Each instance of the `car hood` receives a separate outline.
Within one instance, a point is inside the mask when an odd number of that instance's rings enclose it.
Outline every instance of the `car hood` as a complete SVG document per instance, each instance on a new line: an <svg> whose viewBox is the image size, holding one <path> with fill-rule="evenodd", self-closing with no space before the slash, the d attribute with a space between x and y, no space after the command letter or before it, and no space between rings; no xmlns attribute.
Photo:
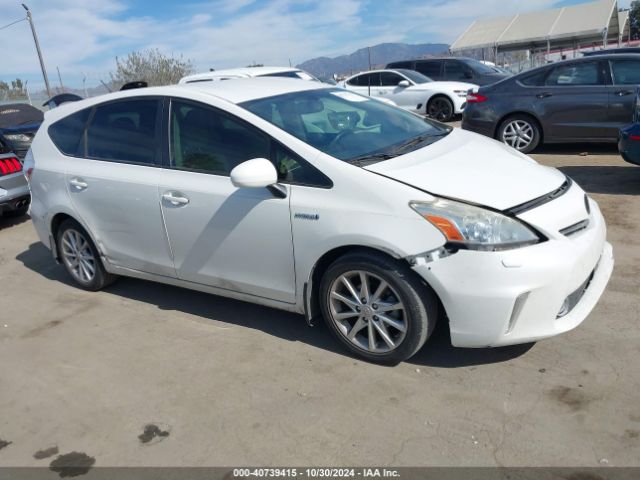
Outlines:
<svg viewBox="0 0 640 480"><path fill-rule="evenodd" d="M450 90L462 90L467 91L478 87L477 85L469 83L452 81L432 81L434 82L429 82L415 85L409 88L416 90L432 90L435 88Z"/></svg>
<svg viewBox="0 0 640 480"><path fill-rule="evenodd" d="M431 194L454 198L503 210L516 206L549 193L561 186L566 177L558 170L540 165L530 158L499 142L477 134L454 128L447 136L428 146L398 157L365 167L366 169L415 187Z"/></svg>

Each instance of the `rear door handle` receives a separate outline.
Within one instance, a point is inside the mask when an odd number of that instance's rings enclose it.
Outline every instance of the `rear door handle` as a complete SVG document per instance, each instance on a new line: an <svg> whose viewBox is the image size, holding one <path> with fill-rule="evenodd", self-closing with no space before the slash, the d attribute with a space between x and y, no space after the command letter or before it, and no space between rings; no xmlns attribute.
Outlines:
<svg viewBox="0 0 640 480"><path fill-rule="evenodd" d="M629 95L634 93L634 91L630 90L620 90L622 91L617 91L614 93L618 96L624 96Z"/></svg>
<svg viewBox="0 0 640 480"><path fill-rule="evenodd" d="M535 96L539 99L542 99L547 98L552 96L552 94L548 92L543 92L538 94Z"/></svg>
<svg viewBox="0 0 640 480"><path fill-rule="evenodd" d="M162 197L164 200L175 206L181 206L185 205L189 203L189 199L181 193L175 192L167 192L162 195Z"/></svg>
<svg viewBox="0 0 640 480"><path fill-rule="evenodd" d="M70 185L76 189L77 191L81 191L86 189L88 187L88 183L84 181L84 180L80 178L74 177L69 181Z"/></svg>

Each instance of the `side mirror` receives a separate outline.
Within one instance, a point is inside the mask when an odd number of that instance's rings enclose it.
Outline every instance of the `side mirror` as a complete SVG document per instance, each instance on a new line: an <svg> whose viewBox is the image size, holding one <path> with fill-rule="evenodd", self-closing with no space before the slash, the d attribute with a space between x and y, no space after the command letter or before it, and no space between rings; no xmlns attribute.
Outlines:
<svg viewBox="0 0 640 480"><path fill-rule="evenodd" d="M405 88L409 87L411 85L409 81L407 80L402 80L398 83L398 87Z"/></svg>
<svg viewBox="0 0 640 480"><path fill-rule="evenodd" d="M263 158L255 158L257 159L248 160L238 165L230 171L230 178L232 183L235 187L242 188L263 188L277 183L278 179L277 171L271 161Z"/></svg>

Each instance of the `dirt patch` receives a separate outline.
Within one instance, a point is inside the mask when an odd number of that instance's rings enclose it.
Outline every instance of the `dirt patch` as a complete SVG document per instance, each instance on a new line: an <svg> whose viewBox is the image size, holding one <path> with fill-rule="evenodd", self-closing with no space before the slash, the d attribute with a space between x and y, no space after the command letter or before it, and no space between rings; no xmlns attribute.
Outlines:
<svg viewBox="0 0 640 480"><path fill-rule="evenodd" d="M52 320L43 325L35 328L22 335L22 338L31 338L35 337L44 332L48 330L57 327L64 322L61 320Z"/></svg>
<svg viewBox="0 0 640 480"><path fill-rule="evenodd" d="M74 477L86 474L91 469L95 462L95 458L89 456L82 452L76 452L75 451L64 455L60 455L50 463L49 468L52 471L58 473L61 478L68 477Z"/></svg>
<svg viewBox="0 0 640 480"><path fill-rule="evenodd" d="M170 435L169 429L163 430L158 425L154 424L147 424L144 428L143 433L138 436L138 438L142 444L148 444L146 445L157 443Z"/></svg>
<svg viewBox="0 0 640 480"><path fill-rule="evenodd" d="M57 446L54 446L46 449L40 450L34 453L33 457L38 460L48 458L59 453L59 450Z"/></svg>
<svg viewBox="0 0 640 480"><path fill-rule="evenodd" d="M584 393L577 389L564 386L556 386L548 392L549 396L557 402L567 406L573 411L577 411L584 410L591 401Z"/></svg>

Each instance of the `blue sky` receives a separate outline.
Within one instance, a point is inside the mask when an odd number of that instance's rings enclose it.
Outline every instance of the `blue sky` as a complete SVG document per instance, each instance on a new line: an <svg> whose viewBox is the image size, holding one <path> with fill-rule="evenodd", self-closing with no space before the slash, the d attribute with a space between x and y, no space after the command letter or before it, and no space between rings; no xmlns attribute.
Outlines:
<svg viewBox="0 0 640 480"><path fill-rule="evenodd" d="M97 85L100 79L108 80L109 74L115 67L115 58L139 49L154 48L191 59L199 70L244 66L253 62L277 65L295 64L317 56L333 56L348 53L365 46L385 42L425 43L430 42L450 43L476 18L583 3L579 0L403 0L200 0L182 2L165 0L146 1L102 0L26 0L34 15L51 83L58 85L56 67L60 68L65 85L80 87L85 76L88 87ZM0 80L8 81L18 76L28 80L30 90L42 88L43 84L28 24L22 22L0 31ZM0 0L0 26L25 16L19 0ZM630 0L618 0L621 7L627 7Z"/></svg>

